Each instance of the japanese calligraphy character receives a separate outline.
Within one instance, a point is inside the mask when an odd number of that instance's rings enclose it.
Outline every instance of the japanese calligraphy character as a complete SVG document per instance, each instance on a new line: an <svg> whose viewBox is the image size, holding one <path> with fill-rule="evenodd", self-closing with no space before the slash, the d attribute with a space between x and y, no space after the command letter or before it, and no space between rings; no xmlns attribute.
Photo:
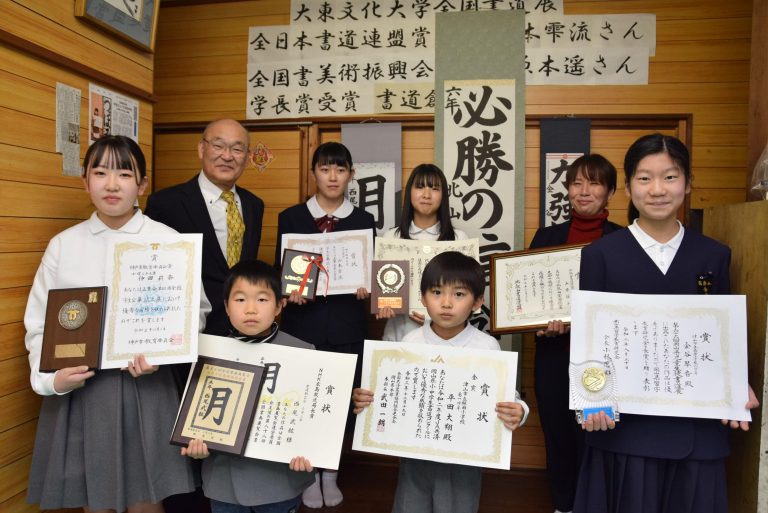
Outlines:
<svg viewBox="0 0 768 513"><path fill-rule="evenodd" d="M218 410L218 414L211 419L218 425L220 425L223 419L228 401L233 390L226 388L214 387L210 389L211 396L210 401L203 417L204 420L206 418L211 414L214 409Z"/></svg>
<svg viewBox="0 0 768 513"><path fill-rule="evenodd" d="M550 11L556 11L558 10L553 0L539 0L533 10L541 10L542 13L546 13Z"/></svg>
<svg viewBox="0 0 768 513"><path fill-rule="evenodd" d="M320 6L318 10L318 19L324 23L326 23L330 19L335 19L332 13L332 6L327 2L323 2Z"/></svg>
<svg viewBox="0 0 768 513"><path fill-rule="evenodd" d="M388 35L387 42L387 47L390 48L396 47L405 48L404 41L404 33L402 28L398 29L390 30Z"/></svg>
<svg viewBox="0 0 768 513"><path fill-rule="evenodd" d="M617 75L622 69L628 74L633 74L638 70L630 70L628 65L629 59L630 61L631 56L628 56L619 66L616 71Z"/></svg>
<svg viewBox="0 0 768 513"><path fill-rule="evenodd" d="M321 84L328 83L333 84L337 76L332 75L331 68L332 64L320 64L321 75L316 81Z"/></svg>
<svg viewBox="0 0 768 513"><path fill-rule="evenodd" d="M604 40L608 40L610 39L608 35L612 35L613 31L610 23L606 20L604 24L601 28L601 30L600 37L604 39Z"/></svg>
<svg viewBox="0 0 768 513"><path fill-rule="evenodd" d="M357 82L358 74L358 64L356 63L349 64L345 63L341 65L339 72L339 77L341 81Z"/></svg>
<svg viewBox="0 0 768 513"><path fill-rule="evenodd" d="M540 39L540 36L534 32L535 28L528 20L524 35L526 43L530 42L534 39Z"/></svg>
<svg viewBox="0 0 768 513"><path fill-rule="evenodd" d="M307 76L313 72L302 64L298 70L292 74L299 77L297 83L302 87L307 87L309 83Z"/></svg>
<svg viewBox="0 0 768 513"><path fill-rule="evenodd" d="M627 37L631 35L633 39L637 40L641 39L645 36L643 35L638 36L635 31L636 26L637 28L638 22L634 22L623 36L623 39L627 39Z"/></svg>
<svg viewBox="0 0 768 513"><path fill-rule="evenodd" d="M414 71L417 78L421 78L430 77L432 72L435 70L431 69L424 60L420 60L410 71Z"/></svg>
<svg viewBox="0 0 768 513"><path fill-rule="evenodd" d="M300 34L296 38L295 42L293 43L293 47L297 47L301 50L308 46L313 46L311 42L308 41L308 35L302 30Z"/></svg>
<svg viewBox="0 0 768 513"><path fill-rule="evenodd" d="M389 79L393 80L398 77L404 79L407 77L407 73L406 62L397 60L389 64Z"/></svg>
<svg viewBox="0 0 768 513"><path fill-rule="evenodd" d="M387 88L386 87L383 93L375 96L382 99L381 105L382 109L387 110L391 110L392 108L391 98L396 94Z"/></svg>
<svg viewBox="0 0 768 513"><path fill-rule="evenodd" d="M588 26L585 21L580 21L578 25L574 21L570 30L570 39L572 42L581 41L591 41L588 31Z"/></svg>
<svg viewBox="0 0 768 513"><path fill-rule="evenodd" d="M576 76L580 76L584 75L583 59L580 55L575 55L571 57L565 57L564 70L564 74Z"/></svg>
<svg viewBox="0 0 768 513"><path fill-rule="evenodd" d="M376 175L369 177L361 178L357 180L360 192L358 207L364 210L368 210L368 207L374 207L376 212L374 213L377 229L384 229L384 190L386 179L380 175Z"/></svg>
<svg viewBox="0 0 768 513"><path fill-rule="evenodd" d="M418 102L419 96L419 92L416 90L411 90L407 91L403 91L403 95L401 99L402 100L400 106L409 108L413 110L418 110L422 109Z"/></svg>
<svg viewBox="0 0 768 513"><path fill-rule="evenodd" d="M356 100L361 97L354 91L350 90L342 95L342 99L345 103L344 112L356 112Z"/></svg>
<svg viewBox="0 0 768 513"><path fill-rule="evenodd" d="M415 38L414 47L417 48L421 47L426 48L427 46L426 42L426 38L430 33L427 27L419 26L411 33Z"/></svg>
<svg viewBox="0 0 768 513"><path fill-rule="evenodd" d="M393 4L390 8L390 13L386 16L389 18L396 14L398 14L402 20L406 17L404 13L402 12L403 4L401 4L399 0L393 0Z"/></svg>
<svg viewBox="0 0 768 513"><path fill-rule="evenodd" d="M264 106L267 102L264 96L258 95L251 99L250 105L254 113L258 116L262 114Z"/></svg>
<svg viewBox="0 0 768 513"><path fill-rule="evenodd" d="M345 30L340 34L338 47L341 48L355 49L360 48L355 44L355 39L357 35L354 30Z"/></svg>
<svg viewBox="0 0 768 513"><path fill-rule="evenodd" d="M489 86L483 86L482 91L482 97L478 102L476 93L472 91L468 94L469 101L463 101L464 109L457 109L453 114L453 119L455 123L461 125L464 129L477 124L484 126L497 126L507 121L507 116L502 109L493 105L493 113L492 117L482 117L493 94L493 89ZM507 98L500 96L496 98L501 105L506 110L511 110L512 106L512 102ZM468 118L462 126L462 123L464 110L468 114Z"/></svg>
<svg viewBox="0 0 768 513"><path fill-rule="evenodd" d="M367 19L370 17L379 18L382 16L377 12L381 6L379 3L374 0L366 3L361 9L364 13L364 18Z"/></svg>
<svg viewBox="0 0 768 513"><path fill-rule="evenodd" d="M369 34L367 30L363 32L363 39L362 46L368 46L372 48L381 48L381 35L377 28L373 28Z"/></svg>
<svg viewBox="0 0 768 513"><path fill-rule="evenodd" d="M498 142L501 137L498 133L482 130L482 139L469 136L457 142L458 157L453 179L462 178L467 185L472 185L475 181L475 172L477 168L481 173L478 179L483 180L491 187L496 183L498 170L513 171L513 165L502 158L507 154ZM466 168L466 174L461 173Z"/></svg>
<svg viewBox="0 0 768 513"><path fill-rule="evenodd" d="M368 81L374 81L383 78L384 74L381 68L381 66L379 62L374 63L366 63L366 67L363 71L363 78Z"/></svg>
<svg viewBox="0 0 768 513"><path fill-rule="evenodd" d="M552 43L556 43L557 39L561 38L563 34L564 25L558 21L550 21L545 26L545 32L547 35L552 37Z"/></svg>
<svg viewBox="0 0 768 513"><path fill-rule="evenodd" d="M312 21L310 17L306 14L310 11L309 10L303 2L297 10L297 13L295 18L293 18L293 21L298 21L302 16L304 17L306 21Z"/></svg>
<svg viewBox="0 0 768 513"><path fill-rule="evenodd" d="M248 43L252 46L252 50L257 51L262 51L266 50L266 48L270 43L263 34L264 33L259 33L253 40Z"/></svg>
<svg viewBox="0 0 768 513"><path fill-rule="evenodd" d="M555 62L548 53L547 60L543 62L541 68L539 68L538 72L544 72L548 78L552 72L559 72L560 70L551 65Z"/></svg>

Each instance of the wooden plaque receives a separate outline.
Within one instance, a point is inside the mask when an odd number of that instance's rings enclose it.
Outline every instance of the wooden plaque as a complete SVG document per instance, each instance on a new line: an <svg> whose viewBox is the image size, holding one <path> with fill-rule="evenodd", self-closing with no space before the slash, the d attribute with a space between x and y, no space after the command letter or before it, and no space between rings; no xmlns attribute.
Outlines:
<svg viewBox="0 0 768 513"><path fill-rule="evenodd" d="M303 286L301 297L312 300L315 299L317 288L319 273L318 265L312 264L313 259L318 259L322 263L322 254L289 249L285 249L283 255L281 273L281 295L285 297L290 296L291 292L295 290L300 290L303 282Z"/></svg>
<svg viewBox="0 0 768 513"><path fill-rule="evenodd" d="M205 441L209 450L238 455L243 455L265 377L265 367L209 357L200 356L192 369L170 442L172 444L186 447L191 440L200 438Z"/></svg>
<svg viewBox="0 0 768 513"><path fill-rule="evenodd" d="M382 307L391 307L396 314L408 314L410 271L410 262L405 260L374 260L372 268L371 307L371 313L376 314Z"/></svg>
<svg viewBox="0 0 768 513"><path fill-rule="evenodd" d="M62 289L53 289L49 290L41 355L40 372L52 372L64 368L86 365L91 369L99 369L101 345L103 337L107 295L107 286Z"/></svg>

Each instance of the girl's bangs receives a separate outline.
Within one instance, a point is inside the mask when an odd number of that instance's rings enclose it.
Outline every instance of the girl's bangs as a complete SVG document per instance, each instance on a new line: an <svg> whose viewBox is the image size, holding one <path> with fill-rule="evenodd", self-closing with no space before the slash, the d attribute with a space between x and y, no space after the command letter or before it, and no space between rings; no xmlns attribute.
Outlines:
<svg viewBox="0 0 768 513"><path fill-rule="evenodd" d="M90 162L86 163L88 168L99 166L109 169L130 170L137 174L138 170L138 164L128 148L121 145L104 145L95 152Z"/></svg>
<svg viewBox="0 0 768 513"><path fill-rule="evenodd" d="M414 184L417 188L428 187L432 188L436 187L438 188L442 188L441 181L437 171L431 170L424 170L416 175L414 180Z"/></svg>

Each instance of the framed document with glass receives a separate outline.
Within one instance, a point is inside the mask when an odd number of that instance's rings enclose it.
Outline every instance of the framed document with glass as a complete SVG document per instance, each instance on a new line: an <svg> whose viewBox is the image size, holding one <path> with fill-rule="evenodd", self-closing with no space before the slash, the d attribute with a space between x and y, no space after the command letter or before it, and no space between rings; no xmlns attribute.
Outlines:
<svg viewBox="0 0 768 513"><path fill-rule="evenodd" d="M102 347L101 368L123 368L138 354L143 354L151 365L192 362L197 361L197 349L201 278L202 234L158 234L149 236L123 235L115 236L108 248L106 272L108 279L109 296L104 340Z"/></svg>
<svg viewBox="0 0 768 513"><path fill-rule="evenodd" d="M283 234L281 240L282 248L298 251L321 254L323 266L327 272L319 274L316 293L320 295L355 294L360 287L370 291L373 254L373 230L350 230L349 231L331 232L316 234Z"/></svg>
<svg viewBox="0 0 768 513"><path fill-rule="evenodd" d="M107 287L99 286L49 290L47 304L40 365L40 372L53 372L63 368L85 365L92 369L98 369L104 329L104 321L107 299Z"/></svg>
<svg viewBox="0 0 768 513"><path fill-rule="evenodd" d="M570 321L570 292L579 287L579 270L582 245L574 245L490 254L491 294L491 333L497 334L535 331L546 326L550 320Z"/></svg>
<svg viewBox="0 0 768 513"><path fill-rule="evenodd" d="M572 366L589 361L608 362L607 368L615 375L616 402L620 412L647 415L743 420L751 420L750 412L745 408L748 398L747 361L746 297L737 295L654 295L609 293L575 290L572 296L570 359ZM573 400L579 393L573 387L581 380L586 385L602 385L602 376L586 376L584 372L596 366L586 365L583 373L571 380L571 409L579 409Z"/></svg>
<svg viewBox="0 0 768 513"><path fill-rule="evenodd" d="M199 355L263 366L265 370L265 379L243 453L244 457L287 463L295 456L304 456L316 467L331 469L338 468L355 371L356 355L334 353L286 346L273 343L245 343L236 339L209 335L199 335Z"/></svg>
<svg viewBox="0 0 768 513"><path fill-rule="evenodd" d="M193 366L184 394L176 424L171 439L172 444L186 447L191 440L198 438L204 440L210 450L239 455L243 454L265 376L265 367L201 356Z"/></svg>
<svg viewBox="0 0 768 513"><path fill-rule="evenodd" d="M430 241L406 239L381 238L376 240L375 256L376 260L397 260L409 262L409 283L408 312L413 311L426 314L426 309L421 302L420 283L423 270L431 259L438 254L448 251L458 251L479 261L479 239L471 239L448 241Z"/></svg>
<svg viewBox="0 0 768 513"><path fill-rule="evenodd" d="M515 399L517 356L516 352L460 348L448 346L365 340L361 386L374 392L373 403L357 416L353 442L354 450L448 463L503 469L510 469L512 432L505 428L495 412L496 403Z"/></svg>

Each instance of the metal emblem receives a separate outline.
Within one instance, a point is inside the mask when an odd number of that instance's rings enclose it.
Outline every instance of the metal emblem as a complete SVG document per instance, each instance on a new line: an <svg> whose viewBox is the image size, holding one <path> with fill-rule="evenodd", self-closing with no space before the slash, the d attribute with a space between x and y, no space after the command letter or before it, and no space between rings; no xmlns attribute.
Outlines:
<svg viewBox="0 0 768 513"><path fill-rule="evenodd" d="M59 323L64 329L71 330L75 330L81 327L87 319L88 315L88 308L84 302L77 300L70 300L61 307L58 314L58 319Z"/></svg>
<svg viewBox="0 0 768 513"><path fill-rule="evenodd" d="M603 389L606 384L606 375L603 369L596 367L590 367L585 369L582 375L581 381L585 389L591 392L597 392Z"/></svg>
<svg viewBox="0 0 768 513"><path fill-rule="evenodd" d="M377 282L383 293L388 294L396 293L401 289L405 282L405 272L399 265L390 263L382 266L377 273Z"/></svg>

